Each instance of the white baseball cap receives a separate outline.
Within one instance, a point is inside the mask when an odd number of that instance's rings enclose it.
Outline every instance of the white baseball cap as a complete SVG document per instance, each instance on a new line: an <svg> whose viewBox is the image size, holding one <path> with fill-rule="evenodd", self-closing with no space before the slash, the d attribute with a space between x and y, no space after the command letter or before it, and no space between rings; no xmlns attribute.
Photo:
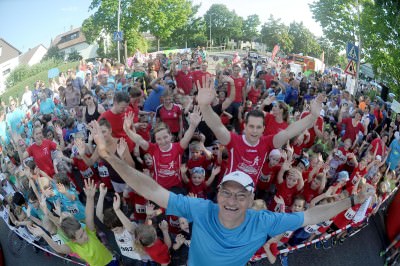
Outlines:
<svg viewBox="0 0 400 266"><path fill-rule="evenodd" d="M241 171L234 171L224 176L220 184L220 185L228 181L233 181L238 183L242 185L247 191L254 192L254 183L252 178L247 174Z"/></svg>

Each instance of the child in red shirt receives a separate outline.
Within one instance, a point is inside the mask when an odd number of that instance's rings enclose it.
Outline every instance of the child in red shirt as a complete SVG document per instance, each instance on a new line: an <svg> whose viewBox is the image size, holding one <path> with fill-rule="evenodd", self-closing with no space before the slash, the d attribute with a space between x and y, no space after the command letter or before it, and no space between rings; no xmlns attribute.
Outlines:
<svg viewBox="0 0 400 266"><path fill-rule="evenodd" d="M211 175L206 182L205 177L205 169L201 167L194 167L190 172L190 176L191 174L190 180L187 176L187 172L188 170L185 165L181 165L181 174L183 182L187 185L189 196L190 194L197 197L198 198L202 198L207 199L207 188L211 185L214 180L216 175L218 175L220 171L220 167L219 166L213 167Z"/></svg>
<svg viewBox="0 0 400 266"><path fill-rule="evenodd" d="M149 255L152 260L162 265L168 265L171 259L169 249L171 246L171 240L168 231L168 224L164 219L159 225L159 227L163 233L164 241L160 240L157 236L156 230L152 225L142 224L138 225L135 229L136 249L145 251Z"/></svg>

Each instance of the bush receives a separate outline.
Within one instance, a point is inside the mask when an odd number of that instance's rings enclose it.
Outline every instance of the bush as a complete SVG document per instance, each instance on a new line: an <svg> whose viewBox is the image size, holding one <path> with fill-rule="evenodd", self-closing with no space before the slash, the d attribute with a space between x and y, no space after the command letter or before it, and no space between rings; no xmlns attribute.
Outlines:
<svg viewBox="0 0 400 266"><path fill-rule="evenodd" d="M18 83L24 81L24 80L41 72L46 71L59 65L63 63L63 61L59 60L50 59L37 64L36 64L32 66L25 65L21 65L14 69L7 78L6 81L6 87L9 88L16 85Z"/></svg>

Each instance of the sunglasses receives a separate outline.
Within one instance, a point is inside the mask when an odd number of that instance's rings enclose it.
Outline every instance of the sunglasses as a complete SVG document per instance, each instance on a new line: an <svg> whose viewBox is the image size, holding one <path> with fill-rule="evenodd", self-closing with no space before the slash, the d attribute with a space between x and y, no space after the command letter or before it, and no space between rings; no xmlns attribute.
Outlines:
<svg viewBox="0 0 400 266"><path fill-rule="evenodd" d="M86 97L82 99L84 100L82 101L86 101L92 98L90 97Z"/></svg>

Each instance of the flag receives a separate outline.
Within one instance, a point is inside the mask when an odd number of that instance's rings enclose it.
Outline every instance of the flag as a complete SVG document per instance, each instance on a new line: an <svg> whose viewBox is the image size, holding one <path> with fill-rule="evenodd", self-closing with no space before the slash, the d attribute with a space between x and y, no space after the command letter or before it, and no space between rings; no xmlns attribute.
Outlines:
<svg viewBox="0 0 400 266"><path fill-rule="evenodd" d="M323 50L321 56L321 60L324 64L324 51Z"/></svg>
<svg viewBox="0 0 400 266"><path fill-rule="evenodd" d="M275 57L278 52L280 47L278 47L280 46L276 44L273 49L272 52L272 59L271 57L272 61L273 61Z"/></svg>

